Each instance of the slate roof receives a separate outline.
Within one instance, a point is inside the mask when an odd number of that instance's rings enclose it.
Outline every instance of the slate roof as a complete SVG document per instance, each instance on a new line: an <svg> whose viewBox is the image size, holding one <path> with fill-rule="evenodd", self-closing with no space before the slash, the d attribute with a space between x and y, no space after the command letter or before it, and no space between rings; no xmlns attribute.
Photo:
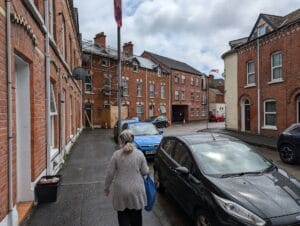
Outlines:
<svg viewBox="0 0 300 226"><path fill-rule="evenodd" d="M202 73L189 65L183 62L178 61L170 58L166 57L153 53L146 51L144 52L152 56L153 59L151 60L158 61L155 63L161 63L169 67L169 68L181 71L186 72L193 74L202 75Z"/></svg>

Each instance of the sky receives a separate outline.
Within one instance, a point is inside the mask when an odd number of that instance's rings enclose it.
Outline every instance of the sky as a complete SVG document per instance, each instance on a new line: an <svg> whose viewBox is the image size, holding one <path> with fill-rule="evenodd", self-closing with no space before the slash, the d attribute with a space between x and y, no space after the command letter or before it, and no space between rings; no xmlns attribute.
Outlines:
<svg viewBox="0 0 300 226"><path fill-rule="evenodd" d="M263 13L283 16L299 8L300 8L300 0L122 0L123 16L123 25L121 31L121 40L122 44L131 41L134 45L134 55L141 55L145 50L177 60L188 64L206 74L212 69L218 69L220 73L215 76L220 77L224 70L224 65L221 55L229 49L229 41L249 36L252 29L260 13ZM93 40L96 33L103 32L106 34L106 44L113 48L117 48L117 27L114 19L113 0L74 0L74 4L79 10L80 30L84 40Z"/></svg>

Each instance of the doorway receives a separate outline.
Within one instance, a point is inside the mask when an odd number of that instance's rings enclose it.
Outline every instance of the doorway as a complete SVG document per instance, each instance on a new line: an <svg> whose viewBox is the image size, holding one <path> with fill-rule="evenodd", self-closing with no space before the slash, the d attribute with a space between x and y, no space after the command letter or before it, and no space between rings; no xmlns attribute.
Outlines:
<svg viewBox="0 0 300 226"><path fill-rule="evenodd" d="M246 100L242 101L241 106L241 131L249 131L251 128L250 107L250 103L248 99L244 99Z"/></svg>
<svg viewBox="0 0 300 226"><path fill-rule="evenodd" d="M62 147L61 147L63 151L65 149L66 141L66 109L65 111L66 107L65 105L66 99L66 91L63 89L62 91L60 103L61 105L61 143Z"/></svg>
<svg viewBox="0 0 300 226"><path fill-rule="evenodd" d="M30 77L29 64L19 57L15 55L14 59L15 61L15 69L16 93L16 131L17 149L16 153L17 171L17 202L21 202L33 200L33 192L31 189L31 122L30 99Z"/></svg>
<svg viewBox="0 0 300 226"><path fill-rule="evenodd" d="M155 106L151 105L149 107L149 118L153 116L154 116L154 107Z"/></svg>

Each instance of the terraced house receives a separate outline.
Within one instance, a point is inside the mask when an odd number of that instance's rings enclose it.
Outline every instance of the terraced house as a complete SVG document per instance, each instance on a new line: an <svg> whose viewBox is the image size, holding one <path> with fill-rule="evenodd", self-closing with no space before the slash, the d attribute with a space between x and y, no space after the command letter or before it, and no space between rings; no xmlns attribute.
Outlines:
<svg viewBox="0 0 300 226"><path fill-rule="evenodd" d="M236 92L226 88L226 80L230 80L235 77L237 94L236 103L230 102L231 106L226 107L236 109L237 115L237 130L243 131L271 136L275 136L281 132L292 124L300 121L300 65L299 61L300 57L300 9L283 16L260 14L249 36L249 37L230 42L232 49L223 55L225 62L225 101Z"/></svg>
<svg viewBox="0 0 300 226"><path fill-rule="evenodd" d="M22 222L24 215L31 206L34 199L34 189L36 182L44 175L57 173L64 161L63 157L68 152L82 129L81 100L82 81L73 78L73 70L81 65L80 36L78 22L78 14L71 0L46 0L42 1L24 0L8 0L0 2L0 25L1 29L0 56L0 164L0 226L15 226Z"/></svg>

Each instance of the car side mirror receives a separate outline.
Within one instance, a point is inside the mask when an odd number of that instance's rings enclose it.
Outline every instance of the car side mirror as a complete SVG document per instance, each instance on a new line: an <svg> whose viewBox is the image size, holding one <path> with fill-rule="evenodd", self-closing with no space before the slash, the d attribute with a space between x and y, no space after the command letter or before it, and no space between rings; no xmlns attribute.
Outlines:
<svg viewBox="0 0 300 226"><path fill-rule="evenodd" d="M164 133L163 130L159 130L159 134L163 134Z"/></svg>
<svg viewBox="0 0 300 226"><path fill-rule="evenodd" d="M184 175L188 175L189 174L189 170L185 167L181 166L179 167L178 168L177 166L176 171Z"/></svg>

